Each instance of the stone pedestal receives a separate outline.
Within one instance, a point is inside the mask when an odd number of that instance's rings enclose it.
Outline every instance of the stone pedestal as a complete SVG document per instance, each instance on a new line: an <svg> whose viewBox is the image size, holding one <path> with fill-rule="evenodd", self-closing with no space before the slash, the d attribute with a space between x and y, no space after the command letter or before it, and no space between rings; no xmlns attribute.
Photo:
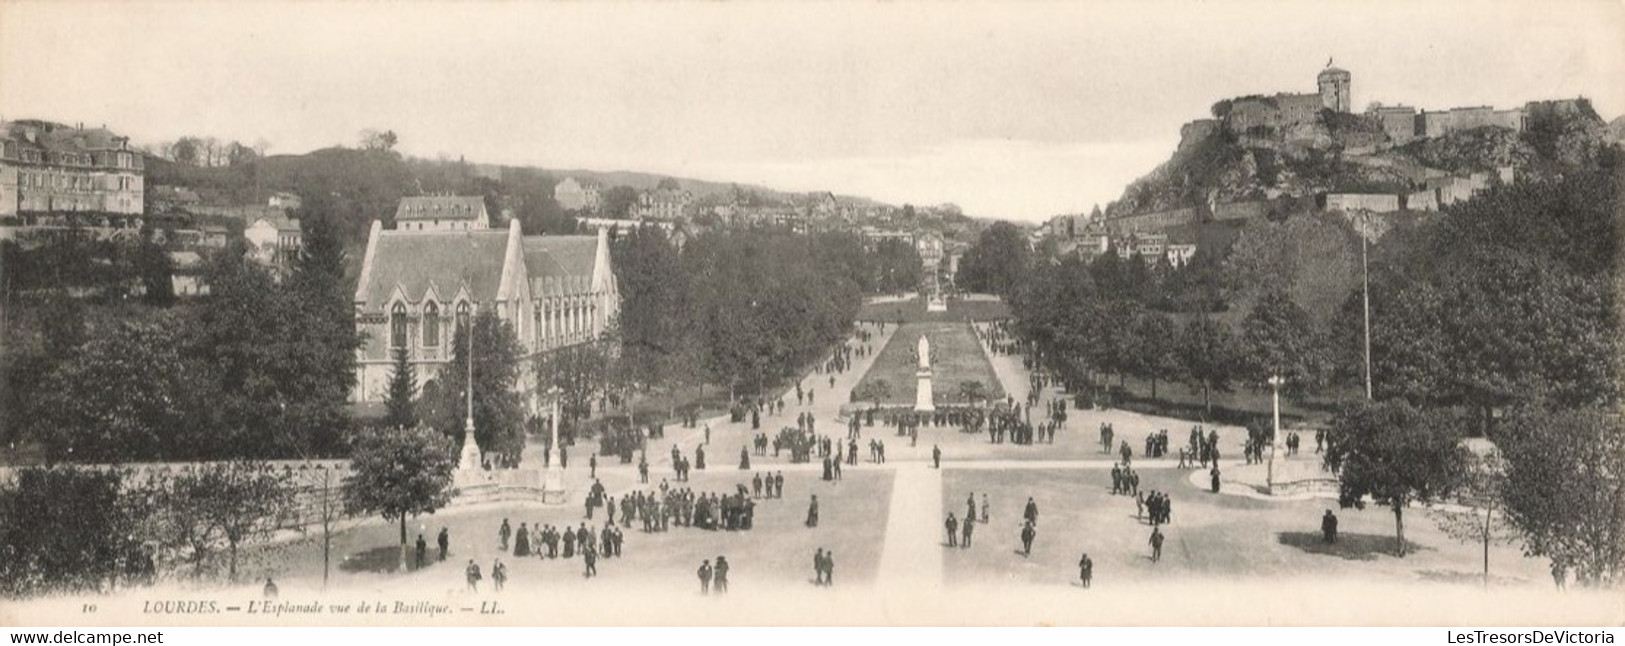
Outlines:
<svg viewBox="0 0 1625 646"><path fill-rule="evenodd" d="M457 469L469 471L479 471L483 468L480 449L474 436L475 435L471 418L466 426Z"/></svg>
<svg viewBox="0 0 1625 646"><path fill-rule="evenodd" d="M542 499L545 504L562 504L566 502L567 493L562 480L562 469L557 466L557 457L556 452L550 451L549 460L550 467L546 469L543 479Z"/></svg>
<svg viewBox="0 0 1625 646"><path fill-rule="evenodd" d="M932 373L928 370L922 370L917 373L917 392L914 410L918 412L931 412L935 410L934 403L934 394L932 390Z"/></svg>
<svg viewBox="0 0 1625 646"><path fill-rule="evenodd" d="M558 429L561 410L556 394L552 405L551 425L551 442L548 446L546 460L547 467L543 479L543 491L542 499L545 504L562 504L566 501L567 493L562 480L562 469L560 462Z"/></svg>

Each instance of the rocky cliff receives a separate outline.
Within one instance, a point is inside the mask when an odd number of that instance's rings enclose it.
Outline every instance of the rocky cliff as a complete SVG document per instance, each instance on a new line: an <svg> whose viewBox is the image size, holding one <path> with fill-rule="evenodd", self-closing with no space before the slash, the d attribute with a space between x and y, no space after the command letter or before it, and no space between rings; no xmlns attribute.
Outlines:
<svg viewBox="0 0 1625 646"><path fill-rule="evenodd" d="M1527 103L1524 131L1487 126L1399 143L1392 140L1373 116L1323 111L1311 121L1237 130L1216 119L1199 120L1182 127L1182 140L1170 159L1129 186L1120 199L1107 207L1106 216L1115 217L1211 204L1291 197L1307 197L1329 192L1402 193L1420 188L1430 179L1513 167L1521 177L1551 175L1567 167L1595 165L1610 155L1619 155L1619 142L1625 139L1625 117L1606 124L1584 99Z"/></svg>

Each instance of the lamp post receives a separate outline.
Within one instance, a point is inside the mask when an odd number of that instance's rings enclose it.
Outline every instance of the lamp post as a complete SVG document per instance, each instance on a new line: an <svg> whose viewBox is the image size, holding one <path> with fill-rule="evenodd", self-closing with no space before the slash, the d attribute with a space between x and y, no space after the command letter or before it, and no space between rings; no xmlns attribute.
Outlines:
<svg viewBox="0 0 1625 646"><path fill-rule="evenodd" d="M472 412L472 371L474 358L473 345L473 329L471 324L467 329L467 376L466 399L466 413L464 433L458 468L467 472L478 472L482 464L482 455L475 436L475 427Z"/></svg>
<svg viewBox="0 0 1625 646"><path fill-rule="evenodd" d="M1272 495L1274 492L1274 463L1280 442L1280 420L1279 391L1285 380L1278 375L1274 375L1267 381L1272 387L1272 410L1273 422L1270 446L1270 454L1267 466L1267 476L1266 485Z"/></svg>
<svg viewBox="0 0 1625 646"><path fill-rule="evenodd" d="M561 390L556 385L548 390L552 400L550 431L550 440L545 461L546 465L543 488L543 502L549 504L563 504L565 496L565 490L562 480L562 469L559 458L559 422L561 411Z"/></svg>
<svg viewBox="0 0 1625 646"><path fill-rule="evenodd" d="M1362 212L1361 222L1362 274L1362 289L1364 328L1364 356L1365 368L1364 372L1366 396L1369 401L1373 398L1371 355L1371 330L1369 288L1368 248L1368 232L1369 212Z"/></svg>

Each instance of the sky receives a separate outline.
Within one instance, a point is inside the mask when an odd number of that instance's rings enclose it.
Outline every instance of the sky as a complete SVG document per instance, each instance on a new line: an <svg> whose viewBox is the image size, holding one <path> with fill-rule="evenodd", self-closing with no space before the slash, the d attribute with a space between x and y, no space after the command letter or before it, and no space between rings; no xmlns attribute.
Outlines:
<svg viewBox="0 0 1625 646"><path fill-rule="evenodd" d="M1587 96L1607 120L1625 109L1625 10L1620 1L1197 1L979 3L855 2L824 3L352 2L169 3L0 0L0 119L35 118L105 126L147 144L193 134L267 144L272 155L356 143L362 129L393 129L407 155L554 168L643 171L800 191L829 190L900 204L957 203L970 215L1032 221L1104 205L1171 154L1182 123L1206 116L1213 101L1244 94L1315 91L1315 75L1330 59L1351 73L1355 109L1377 101L1437 109L1466 105L1516 106L1530 99Z"/></svg>

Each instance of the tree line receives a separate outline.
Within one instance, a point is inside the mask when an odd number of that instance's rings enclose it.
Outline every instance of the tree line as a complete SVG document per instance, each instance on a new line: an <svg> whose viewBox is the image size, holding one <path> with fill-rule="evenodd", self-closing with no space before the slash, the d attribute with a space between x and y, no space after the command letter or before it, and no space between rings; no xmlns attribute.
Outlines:
<svg viewBox="0 0 1625 646"><path fill-rule="evenodd" d="M247 261L242 239L212 257L205 274L212 293L198 302L169 306L159 302L105 309L59 290L43 295L35 336L6 354L7 433L12 441L40 447L47 462L103 462L305 457L340 453L348 418L344 403L354 378L354 352L358 343L344 270L344 256L329 205L317 197L302 212L305 229L303 252L285 276Z"/></svg>
<svg viewBox="0 0 1625 646"><path fill-rule="evenodd" d="M1208 392L1244 385L1258 388L1271 376L1283 376L1288 397L1331 396L1345 401L1327 427L1327 464L1338 472L1345 505L1374 501L1394 512L1399 553L1404 553L1403 511L1409 504L1462 500L1468 485L1493 470L1492 484L1475 488L1476 508L1499 509L1528 551L1588 584L1617 582L1623 557L1621 526L1625 519L1625 426L1618 415L1620 336L1617 302L1619 213L1617 168L1602 168L1496 187L1435 217L1397 224L1369 248L1372 401L1365 400L1365 296L1349 258L1358 259L1359 221L1255 223L1242 233L1219 271L1220 312L1177 313L1161 310L1126 280L1113 253L1086 264L1074 258L1001 268L986 285L1003 291L1016 317L1014 329L1042 364L1076 386L1100 383L1110 376L1179 380ZM1464 450L1460 439L1483 434L1496 446L1491 459Z"/></svg>

